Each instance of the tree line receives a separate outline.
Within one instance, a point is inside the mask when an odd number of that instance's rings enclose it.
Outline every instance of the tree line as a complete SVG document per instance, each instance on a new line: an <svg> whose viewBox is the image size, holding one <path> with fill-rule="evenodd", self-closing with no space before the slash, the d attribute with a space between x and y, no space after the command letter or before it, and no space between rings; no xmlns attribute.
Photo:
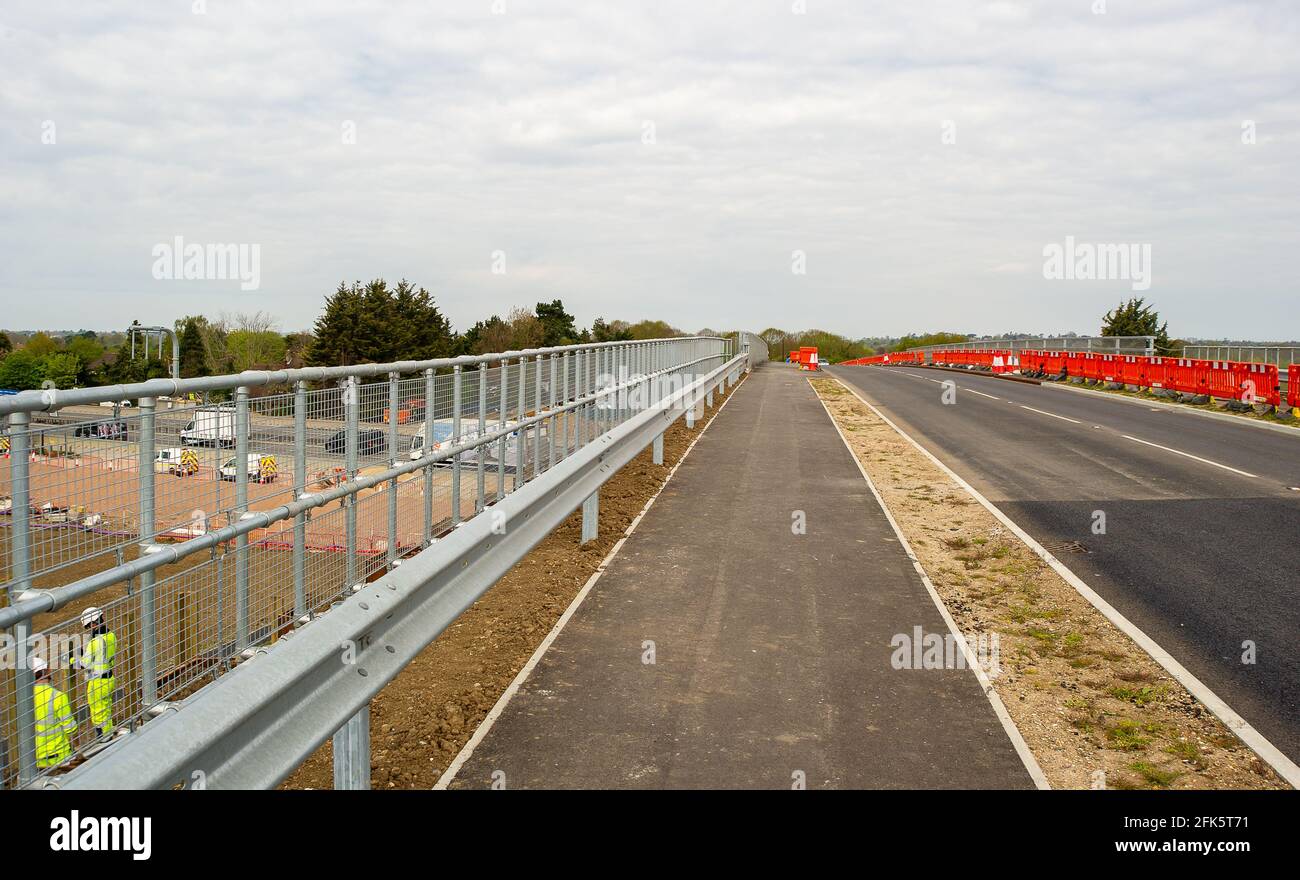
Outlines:
<svg viewBox="0 0 1300 880"><path fill-rule="evenodd" d="M623 321L597 317L589 327L580 327L559 299L482 318L463 332L456 332L426 289L404 279L393 285L379 278L368 282L341 283L327 298L312 331L281 332L274 317L264 312L213 317L189 315L174 322L180 349L180 376L188 378L253 370L417 360L593 342L652 339L686 335L663 320ZM130 383L170 376L170 345L152 345L147 358L138 339L134 356L128 335L85 330L61 335L45 332L28 333L17 341L0 331L0 389L21 390L38 388L48 381L58 388ZM772 326L761 332L774 361L803 346L816 346L823 362L834 362L923 346L965 342L979 337L951 331L856 339L819 329L790 332ZM1169 339L1167 324L1142 298L1132 298L1102 316L1102 336L1154 336L1159 354L1180 354L1183 342ZM732 335L705 328L698 335ZM1015 333L1004 338L1022 338L1031 334Z"/></svg>
<svg viewBox="0 0 1300 880"><path fill-rule="evenodd" d="M188 315L173 322L179 345L179 371L182 379L259 370L417 360L584 343L650 339L687 335L662 320L629 321L597 317L589 327L580 327L559 298L530 309L519 307L479 320L463 332L456 332L426 289L404 279L392 285L380 278L367 282L341 283L326 301L311 331L281 332L274 317L264 312L218 316ZM171 341L160 347L151 342L147 358L138 338L134 353L128 335L85 330L61 335L43 331L24 335L0 332L0 389L17 390L35 389L50 381L59 388L132 383L171 376ZM701 335L725 335L704 329Z"/></svg>

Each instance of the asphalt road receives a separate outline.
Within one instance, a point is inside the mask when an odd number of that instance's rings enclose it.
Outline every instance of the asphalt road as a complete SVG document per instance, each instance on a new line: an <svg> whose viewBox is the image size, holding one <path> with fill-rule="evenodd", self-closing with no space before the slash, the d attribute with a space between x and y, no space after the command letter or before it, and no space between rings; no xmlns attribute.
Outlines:
<svg viewBox="0 0 1300 880"><path fill-rule="evenodd" d="M995 504L1213 690L1293 760L1300 761L1300 501L1300 450L1300 437L1203 416L1068 391L947 372L908 368L832 367L827 372L846 381ZM944 405L940 382L956 380L956 404ZM1256 644L1256 664L1241 662L1246 640ZM1093 533L1094 511L1105 511L1105 534Z"/></svg>
<svg viewBox="0 0 1300 880"><path fill-rule="evenodd" d="M808 788L1029 788L1033 782L970 669L895 669L890 641L898 634L948 632L941 616L824 409L803 377L771 365L757 370L737 391L452 782L454 788L487 788L500 771L508 788L791 788L797 773L805 775ZM795 510L805 516L806 534L791 529ZM645 662L652 642L655 662Z"/></svg>

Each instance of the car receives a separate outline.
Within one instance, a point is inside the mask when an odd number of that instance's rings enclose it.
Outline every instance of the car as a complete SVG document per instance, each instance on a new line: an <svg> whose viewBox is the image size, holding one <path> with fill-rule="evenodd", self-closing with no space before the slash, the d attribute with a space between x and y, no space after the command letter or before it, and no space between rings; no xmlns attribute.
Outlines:
<svg viewBox="0 0 1300 880"><path fill-rule="evenodd" d="M126 440L128 436L127 422L120 420L105 420L78 424L74 429L74 436L81 438L89 438L119 440Z"/></svg>
<svg viewBox="0 0 1300 880"><path fill-rule="evenodd" d="M357 451L358 455L367 456L382 455L386 453L388 445L385 432L381 430L361 430L358 432ZM335 455L342 455L346 453L346 431L338 431L325 441L324 446L326 452Z"/></svg>

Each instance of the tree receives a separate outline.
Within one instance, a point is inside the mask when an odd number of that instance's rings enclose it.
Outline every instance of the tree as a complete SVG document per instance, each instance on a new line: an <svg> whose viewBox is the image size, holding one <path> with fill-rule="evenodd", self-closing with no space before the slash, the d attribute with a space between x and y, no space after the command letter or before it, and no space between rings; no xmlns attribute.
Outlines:
<svg viewBox="0 0 1300 880"><path fill-rule="evenodd" d="M442 315L428 291L403 280L391 290L383 279L376 279L363 286L357 281L350 286L341 283L335 293L326 299L324 312L314 325L314 338L307 353L309 364L325 366L432 359L449 355L455 343L449 321Z"/></svg>
<svg viewBox="0 0 1300 880"><path fill-rule="evenodd" d="M38 388L45 377L42 359L36 355L24 349L18 349L9 353L0 363L0 388L15 390L29 390Z"/></svg>
<svg viewBox="0 0 1300 880"><path fill-rule="evenodd" d="M549 303L538 303L535 310L536 316L541 323L544 331L541 346L548 347L571 344L581 338L573 316L565 311L561 300L557 299Z"/></svg>
<svg viewBox="0 0 1300 880"><path fill-rule="evenodd" d="M77 365L76 381L80 384L91 384L93 368L104 354L104 346L97 341L93 334L89 335L79 334L68 339L65 346L64 351L75 358Z"/></svg>
<svg viewBox="0 0 1300 880"><path fill-rule="evenodd" d="M603 317L597 317L593 323L590 332L591 339L595 342L602 342L623 341L632 339L630 327L627 321L616 320L606 323Z"/></svg>
<svg viewBox="0 0 1300 880"><path fill-rule="evenodd" d="M76 355L68 352L56 352L45 356L42 360L42 368L45 380L54 382L56 388L64 389L74 387L77 383L80 370L80 364Z"/></svg>
<svg viewBox="0 0 1300 880"><path fill-rule="evenodd" d="M238 329L230 332L227 337L227 349L231 368L235 373L255 369L279 369L284 366L285 346L284 337L274 331L268 330L261 331Z"/></svg>
<svg viewBox="0 0 1300 880"><path fill-rule="evenodd" d="M188 316L176 322L175 331L179 335L180 358L180 374L184 379L210 375L211 371L208 365L202 327L208 323L204 316Z"/></svg>
<svg viewBox="0 0 1300 880"><path fill-rule="evenodd" d="M1155 354L1168 355L1175 353L1168 336L1167 322L1161 323L1158 314L1153 307L1146 306L1143 298L1136 297L1122 303L1104 315L1101 331L1101 336L1155 336Z"/></svg>
<svg viewBox="0 0 1300 880"><path fill-rule="evenodd" d="M24 345L25 350L39 358L55 353L60 347L59 343L44 331L35 333L29 337Z"/></svg>
<svg viewBox="0 0 1300 880"><path fill-rule="evenodd" d="M904 336L896 343L889 347L890 351L898 352L905 351L911 348L966 342L969 338L966 334L953 332L936 332L925 334L909 334Z"/></svg>
<svg viewBox="0 0 1300 880"><path fill-rule="evenodd" d="M13 348L13 344L11 339L6 332L0 332L0 358L2 358L8 354Z"/></svg>

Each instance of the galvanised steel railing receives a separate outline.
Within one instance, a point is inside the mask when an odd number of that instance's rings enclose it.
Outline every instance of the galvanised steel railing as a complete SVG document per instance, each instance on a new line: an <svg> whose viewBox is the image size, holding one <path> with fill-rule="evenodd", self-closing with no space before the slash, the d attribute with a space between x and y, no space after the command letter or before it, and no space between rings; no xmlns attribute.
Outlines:
<svg viewBox="0 0 1300 880"><path fill-rule="evenodd" d="M983 339L910 348L906 351L930 352L936 350L1012 350L1087 351L1151 356L1155 354L1155 336L1076 336L1005 339Z"/></svg>
<svg viewBox="0 0 1300 880"><path fill-rule="evenodd" d="M629 420L666 400L687 400L690 421L696 400L680 392L707 376L724 383L752 356L755 336L741 334L742 354L726 339L700 337L584 345L415 362L263 372L78 390L26 392L0 400L0 414L7 415L8 468L0 485L0 523L8 526L8 607L0 608L0 783L12 788L58 772L105 748L82 677L74 667L87 638L78 613L93 603L117 639L111 718L116 730L135 730L384 574L453 532ZM69 697L78 726L64 749L42 740L39 761L31 663L33 655L49 663L50 683ZM208 395L205 405L181 398Z"/></svg>

